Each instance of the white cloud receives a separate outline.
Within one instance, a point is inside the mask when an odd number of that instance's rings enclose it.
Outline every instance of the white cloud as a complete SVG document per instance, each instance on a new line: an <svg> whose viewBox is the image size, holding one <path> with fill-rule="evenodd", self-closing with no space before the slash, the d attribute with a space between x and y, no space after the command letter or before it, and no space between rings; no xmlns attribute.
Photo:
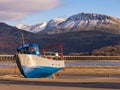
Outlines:
<svg viewBox="0 0 120 90"><path fill-rule="evenodd" d="M9 20L11 21L18 20L22 18L28 14L36 12L38 12L51 9L56 7L60 5L61 1L60 3L60 0L0 0L0 21L9 21Z"/></svg>

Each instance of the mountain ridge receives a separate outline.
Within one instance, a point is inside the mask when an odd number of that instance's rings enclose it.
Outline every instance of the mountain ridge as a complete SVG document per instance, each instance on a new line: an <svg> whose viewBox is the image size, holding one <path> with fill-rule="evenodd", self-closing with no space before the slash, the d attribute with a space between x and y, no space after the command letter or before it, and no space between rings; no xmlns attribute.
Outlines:
<svg viewBox="0 0 120 90"><path fill-rule="evenodd" d="M39 34L44 33L51 34L62 33L74 31L90 30L101 30L107 32L116 33L120 33L120 19L115 17L110 16L102 14L86 13L81 13L73 15L66 19L60 18L51 19L51 20L47 22L45 27L39 31L39 27L38 30L38 31L34 33Z"/></svg>

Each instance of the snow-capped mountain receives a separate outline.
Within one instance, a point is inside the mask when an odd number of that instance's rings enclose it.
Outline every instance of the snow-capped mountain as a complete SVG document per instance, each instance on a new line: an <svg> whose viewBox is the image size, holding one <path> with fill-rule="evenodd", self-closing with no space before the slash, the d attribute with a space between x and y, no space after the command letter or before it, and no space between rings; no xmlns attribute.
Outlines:
<svg viewBox="0 0 120 90"><path fill-rule="evenodd" d="M47 22L42 23L33 25L29 25L19 24L15 26L19 29L21 29L34 33L36 33L40 31L44 30L45 26L46 28Z"/></svg>
<svg viewBox="0 0 120 90"><path fill-rule="evenodd" d="M69 17L69 18L64 21L60 23L55 27L49 31L47 31L47 33L52 34L56 33L60 33L74 31L89 30L102 30L106 32L114 33L118 32L116 33L120 32L120 19L113 17L105 15L99 14L82 13L81 13L74 15Z"/></svg>
<svg viewBox="0 0 120 90"><path fill-rule="evenodd" d="M38 24L33 25L29 25L19 24L15 26L19 29L21 29L31 32L36 33L41 31L45 29L45 30L49 30L55 27L60 23L66 20L64 19L66 18L53 18L55 19L51 19L50 21Z"/></svg>
<svg viewBox="0 0 120 90"><path fill-rule="evenodd" d="M116 18L114 17L101 14L85 13L78 13L80 14L73 15L66 19L62 18L56 18L49 21L43 26L45 27L41 29L41 28L38 28L39 27L40 27L41 24L31 26L25 25L21 26L23 27L19 29L22 29L26 30L36 33L46 33L50 34L61 33L74 31L89 30L101 30L107 32L117 33L119 32L120 34L120 19L118 18ZM35 29L37 28L37 30Z"/></svg>
<svg viewBox="0 0 120 90"><path fill-rule="evenodd" d="M78 31L84 29L82 30L86 30L93 29L99 27L106 27L106 28L110 26L112 24L118 24L119 21L120 23L120 19L105 15L99 14L93 14L85 13L82 13L78 14L71 16L64 22L59 25L60 29L76 31L77 30Z"/></svg>

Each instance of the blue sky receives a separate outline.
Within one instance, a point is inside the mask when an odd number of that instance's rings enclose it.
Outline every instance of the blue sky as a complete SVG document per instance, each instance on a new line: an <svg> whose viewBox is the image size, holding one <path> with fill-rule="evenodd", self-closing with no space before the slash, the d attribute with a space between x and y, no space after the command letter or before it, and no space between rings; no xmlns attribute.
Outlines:
<svg viewBox="0 0 120 90"><path fill-rule="evenodd" d="M64 17L64 18L68 18L69 16L83 12L89 13L93 13L104 14L120 18L120 11L119 13L120 7L120 0L43 0L45 1L37 0L23 0L19 1L20 5L15 5L14 8L11 4L16 4L18 0L1 0L0 3L0 17L3 17L1 18L0 19L1 21L13 26L17 24L34 24L41 23L47 21L48 21L53 18ZM11 6L8 7L8 4L10 3ZM7 13L5 13L6 10ZM4 5L3 3L4 1ZM27 4L24 4L25 3ZM29 8L26 8L27 7ZM3 12L4 11L4 14Z"/></svg>

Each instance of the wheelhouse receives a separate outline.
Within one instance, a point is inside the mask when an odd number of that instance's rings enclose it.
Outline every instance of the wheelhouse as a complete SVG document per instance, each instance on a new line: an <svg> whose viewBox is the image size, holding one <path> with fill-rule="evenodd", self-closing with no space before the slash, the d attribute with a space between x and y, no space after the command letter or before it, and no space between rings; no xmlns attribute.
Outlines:
<svg viewBox="0 0 120 90"><path fill-rule="evenodd" d="M31 44L26 44L22 46L17 48L17 53L24 54L32 54L40 56L40 54L39 45L34 43L29 43Z"/></svg>

